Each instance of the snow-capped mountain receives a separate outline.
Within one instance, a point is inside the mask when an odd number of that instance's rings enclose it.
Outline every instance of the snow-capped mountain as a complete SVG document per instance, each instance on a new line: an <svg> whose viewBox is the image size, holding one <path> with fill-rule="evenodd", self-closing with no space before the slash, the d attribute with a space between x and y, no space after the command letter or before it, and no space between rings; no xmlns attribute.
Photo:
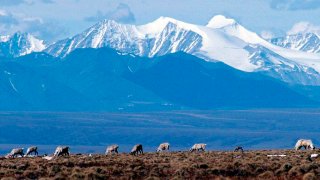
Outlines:
<svg viewBox="0 0 320 180"><path fill-rule="evenodd" d="M96 24L82 33L68 39L59 41L47 48L45 52L58 57L63 57L78 48L92 48L109 47L125 53L131 53L140 56L153 57L181 51L195 55L208 61L220 61L237 69L248 72L261 72L289 83L311 85L320 85L320 55L283 48L275 45L265 40L255 33L248 30L234 20L219 15L212 18L206 26L196 25L187 23L166 17L162 17L148 24L138 26L132 25L120 24L114 21L106 20Z"/></svg>
<svg viewBox="0 0 320 180"><path fill-rule="evenodd" d="M312 32L308 33L302 33L290 35L288 35L284 37L274 38L270 40L270 42L278 46L284 47L285 48L298 50L313 53L320 53L320 36L314 33L310 33Z"/></svg>
<svg viewBox="0 0 320 180"><path fill-rule="evenodd" d="M181 50L190 53L196 52L194 51L201 46L201 36L189 30L185 29L170 21L170 19L164 18L160 18L154 22L143 26L139 26L119 24L112 20L105 20L95 25L82 33L71 38L60 41L48 47L45 51L52 55L63 57L65 56L77 48L91 48L110 47L126 53L132 53L136 55L149 57L158 56Z"/></svg>
<svg viewBox="0 0 320 180"><path fill-rule="evenodd" d="M36 38L30 34L17 32L11 36L1 36L0 39L0 56L9 57L17 57L32 53L33 52L39 52L45 49L46 47L43 40L40 40Z"/></svg>

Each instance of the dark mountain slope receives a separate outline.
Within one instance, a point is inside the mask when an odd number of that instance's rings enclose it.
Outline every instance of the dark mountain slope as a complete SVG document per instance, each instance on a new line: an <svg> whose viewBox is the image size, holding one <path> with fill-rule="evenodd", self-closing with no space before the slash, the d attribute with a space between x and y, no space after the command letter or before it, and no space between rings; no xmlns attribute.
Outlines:
<svg viewBox="0 0 320 180"><path fill-rule="evenodd" d="M35 53L14 59L1 60L0 65L0 97L1 103L0 110L32 110L77 111L138 111L180 109L246 108L285 107L313 107L319 105L304 96L295 92L284 84L272 79L256 73L247 73L236 70L222 63L207 62L188 54L178 53L150 59L133 56L129 54L120 54L115 50L107 48L99 49L77 49L63 59L55 58L43 53Z"/></svg>
<svg viewBox="0 0 320 180"><path fill-rule="evenodd" d="M256 73L247 73L236 70L222 63L218 63L206 62L193 56L182 53L179 53L161 57L157 59L157 63L151 68L140 70L138 72L126 74L126 77L136 83L154 92L158 95L175 103L195 108L205 109L229 107L231 108L240 107L288 107L311 106L315 103L300 95L290 89L283 84L279 82Z"/></svg>

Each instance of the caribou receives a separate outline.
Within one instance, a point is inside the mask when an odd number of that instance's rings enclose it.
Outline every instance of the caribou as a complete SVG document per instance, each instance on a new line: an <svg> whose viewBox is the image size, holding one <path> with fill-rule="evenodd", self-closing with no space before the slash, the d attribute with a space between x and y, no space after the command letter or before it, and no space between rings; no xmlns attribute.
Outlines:
<svg viewBox="0 0 320 180"><path fill-rule="evenodd" d="M18 157L19 154L22 158L24 156L23 149L24 148L14 148L16 149L12 149L11 151L7 156L7 157L12 158Z"/></svg>
<svg viewBox="0 0 320 180"><path fill-rule="evenodd" d="M170 144L168 143L163 143L158 146L160 147L158 147L156 152L170 151L169 150Z"/></svg>
<svg viewBox="0 0 320 180"><path fill-rule="evenodd" d="M143 149L142 144L138 144L136 145L132 148L132 149L130 153L132 155L136 155L134 156L141 154L143 154Z"/></svg>
<svg viewBox="0 0 320 180"><path fill-rule="evenodd" d="M205 151L206 145L208 144L201 143L199 144L195 144L190 148L190 152L199 151L197 152L201 151Z"/></svg>
<svg viewBox="0 0 320 180"><path fill-rule="evenodd" d="M117 145L110 145L112 146L108 146L105 153L106 155L114 153L118 154L118 150L119 146Z"/></svg>
<svg viewBox="0 0 320 180"><path fill-rule="evenodd" d="M35 146L30 147L28 148L26 153L25 156L28 156L32 154L30 153L34 153L35 156L39 155L38 154L38 150L37 152L38 148Z"/></svg>
<svg viewBox="0 0 320 180"><path fill-rule="evenodd" d="M295 146L295 150L299 150L303 147L306 149L310 150L314 150L315 148L314 144L313 144L312 140L303 139L299 139L296 144Z"/></svg>
<svg viewBox="0 0 320 180"><path fill-rule="evenodd" d="M67 146L58 146L55 151L54 153L54 157L65 156L69 156L70 154L69 149L71 149Z"/></svg>

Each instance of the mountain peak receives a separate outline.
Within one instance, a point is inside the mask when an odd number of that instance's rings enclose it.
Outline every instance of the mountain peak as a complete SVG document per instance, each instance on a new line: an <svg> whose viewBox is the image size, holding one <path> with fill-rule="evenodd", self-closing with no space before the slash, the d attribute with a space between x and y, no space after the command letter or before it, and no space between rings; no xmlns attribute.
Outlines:
<svg viewBox="0 0 320 180"><path fill-rule="evenodd" d="M237 24L237 23L234 19L228 18L222 15L217 15L212 18L211 19L207 25L207 27L214 28L220 28L228 26Z"/></svg>
<svg viewBox="0 0 320 180"><path fill-rule="evenodd" d="M181 21L168 17L160 16L162 17L160 17L152 22L149 23L144 25L138 26L139 31L143 34L145 34L154 35L159 33L170 23L177 25L182 23Z"/></svg>
<svg viewBox="0 0 320 180"><path fill-rule="evenodd" d="M105 19L95 24L91 27L88 29L92 29L93 27L93 29L109 27L116 27L124 25L124 26L126 25L116 22L118 21L107 19Z"/></svg>
<svg viewBox="0 0 320 180"><path fill-rule="evenodd" d="M0 46L1 56L12 57L16 57L32 53L33 52L37 52L41 51L45 49L45 45L43 40L38 39L32 35L28 33L25 33L17 32L10 36L4 36L7 38L3 38L4 40L0 42Z"/></svg>
<svg viewBox="0 0 320 180"><path fill-rule="evenodd" d="M160 21L168 23L169 22L176 22L179 21L173 18L164 16L160 16L156 21Z"/></svg>
<svg viewBox="0 0 320 180"><path fill-rule="evenodd" d="M181 22L173 18L161 16L162 17L160 17L154 21L146 25L150 25L151 27L151 25L157 28L163 29L168 23L179 24L177 23Z"/></svg>

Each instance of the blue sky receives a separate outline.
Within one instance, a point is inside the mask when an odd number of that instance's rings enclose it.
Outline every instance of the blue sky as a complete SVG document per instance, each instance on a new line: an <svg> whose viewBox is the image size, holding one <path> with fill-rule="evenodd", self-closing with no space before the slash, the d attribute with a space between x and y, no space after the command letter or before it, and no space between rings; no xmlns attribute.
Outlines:
<svg viewBox="0 0 320 180"><path fill-rule="evenodd" d="M320 0L0 0L0 35L11 34L16 31L29 32L48 41L53 41L73 35L82 31L97 22L103 19L113 19L123 23L138 24L143 24L154 20L161 16L169 16L184 21L192 23L205 25L213 15L222 14L235 19L249 29L266 36L278 36L285 33L305 30L316 31L320 30ZM293 25L296 28L292 29Z"/></svg>

